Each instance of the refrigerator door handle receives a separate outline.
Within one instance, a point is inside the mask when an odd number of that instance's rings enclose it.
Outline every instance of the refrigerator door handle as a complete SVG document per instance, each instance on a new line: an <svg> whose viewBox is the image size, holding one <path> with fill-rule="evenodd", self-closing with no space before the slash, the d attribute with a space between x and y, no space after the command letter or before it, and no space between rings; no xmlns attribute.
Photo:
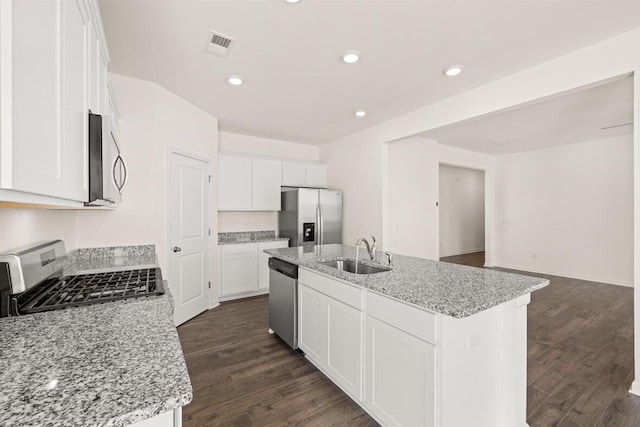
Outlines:
<svg viewBox="0 0 640 427"><path fill-rule="evenodd" d="M322 245L323 243L323 225L322 209L320 204L318 204L317 207L317 220L318 224L317 237L316 241L318 245Z"/></svg>

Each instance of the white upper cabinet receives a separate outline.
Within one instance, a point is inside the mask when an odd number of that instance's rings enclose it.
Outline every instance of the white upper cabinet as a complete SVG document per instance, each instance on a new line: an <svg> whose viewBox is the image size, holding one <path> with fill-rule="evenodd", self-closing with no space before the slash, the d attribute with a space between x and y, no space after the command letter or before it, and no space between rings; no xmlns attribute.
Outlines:
<svg viewBox="0 0 640 427"><path fill-rule="evenodd" d="M283 186L327 188L327 180L326 165L322 164L318 164L291 162L283 162Z"/></svg>
<svg viewBox="0 0 640 427"><path fill-rule="evenodd" d="M1 59L4 69L2 75L2 125L3 131L0 148L2 160L0 186L6 189L83 202L87 197L87 115L86 77L88 19L84 6L74 1L42 0L34 1L2 2Z"/></svg>
<svg viewBox="0 0 640 427"><path fill-rule="evenodd" d="M219 155L218 210L251 210L252 202L252 163L251 158L235 156Z"/></svg>
<svg viewBox="0 0 640 427"><path fill-rule="evenodd" d="M326 165L321 164L313 165L308 164L306 167L306 186L310 187L327 188L327 176Z"/></svg>
<svg viewBox="0 0 640 427"><path fill-rule="evenodd" d="M281 200L280 189L282 181L282 162L272 160L252 159L252 210L271 211L279 211L281 208Z"/></svg>
<svg viewBox="0 0 640 427"><path fill-rule="evenodd" d="M282 185L286 186L301 187L306 186L306 165L302 163L283 162L283 181Z"/></svg>
<svg viewBox="0 0 640 427"><path fill-rule="evenodd" d="M100 85L93 91L92 81L104 79L103 102L106 106L106 65L109 61L105 43L101 41L102 33L97 1L92 0L32 0L28 1L0 1L0 125L0 200L4 201L80 207L88 197L88 109L100 102ZM95 55L102 55L102 71L99 62L94 63Z"/></svg>

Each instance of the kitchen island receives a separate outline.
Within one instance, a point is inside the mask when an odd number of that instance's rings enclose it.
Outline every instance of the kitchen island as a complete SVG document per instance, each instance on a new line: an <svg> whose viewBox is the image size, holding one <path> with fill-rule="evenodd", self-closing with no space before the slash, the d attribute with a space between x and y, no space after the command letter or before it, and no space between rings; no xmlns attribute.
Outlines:
<svg viewBox="0 0 640 427"><path fill-rule="evenodd" d="M137 425L141 427L181 426L181 408L192 400L192 388L176 330L173 323L171 295L165 282L165 294L44 312L0 319L0 364L2 371L0 382L0 425L103 426ZM95 259L95 253L85 258L79 250L69 257L63 270L65 274L80 274L157 266L156 253L144 253L133 256L110 256Z"/></svg>
<svg viewBox="0 0 640 427"><path fill-rule="evenodd" d="M339 245L324 245L268 250L269 255L299 265L298 304L298 338L300 347L311 361L381 424L392 426L526 426L526 307L530 300L530 292L549 285L545 279L396 255L390 267L381 257L371 262L365 249L360 252L364 264L390 270L372 274L354 274L329 266L333 260L353 260L356 256L356 248Z"/></svg>

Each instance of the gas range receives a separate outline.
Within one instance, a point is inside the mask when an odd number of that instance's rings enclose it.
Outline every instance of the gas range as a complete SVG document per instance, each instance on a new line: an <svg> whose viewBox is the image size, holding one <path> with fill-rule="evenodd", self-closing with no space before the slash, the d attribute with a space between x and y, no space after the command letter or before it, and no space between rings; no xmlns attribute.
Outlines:
<svg viewBox="0 0 640 427"><path fill-rule="evenodd" d="M163 294L162 277L160 268L131 269L87 274L68 275L64 276L62 272L66 259L66 253L64 243L58 240L35 246L9 254L0 255L0 317L6 317L115 301L126 299L145 297Z"/></svg>

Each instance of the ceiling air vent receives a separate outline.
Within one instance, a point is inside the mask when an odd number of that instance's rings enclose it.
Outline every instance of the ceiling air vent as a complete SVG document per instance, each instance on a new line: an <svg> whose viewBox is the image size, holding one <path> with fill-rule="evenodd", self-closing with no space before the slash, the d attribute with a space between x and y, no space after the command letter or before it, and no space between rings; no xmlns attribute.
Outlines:
<svg viewBox="0 0 640 427"><path fill-rule="evenodd" d="M233 46L236 40L235 39L225 35L211 31L209 34L209 43L207 47L207 51L216 54L220 56L226 57Z"/></svg>

